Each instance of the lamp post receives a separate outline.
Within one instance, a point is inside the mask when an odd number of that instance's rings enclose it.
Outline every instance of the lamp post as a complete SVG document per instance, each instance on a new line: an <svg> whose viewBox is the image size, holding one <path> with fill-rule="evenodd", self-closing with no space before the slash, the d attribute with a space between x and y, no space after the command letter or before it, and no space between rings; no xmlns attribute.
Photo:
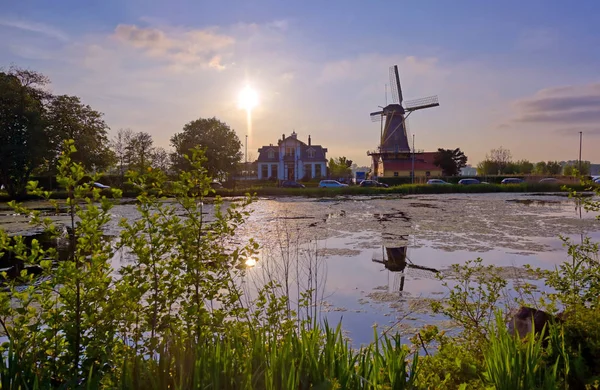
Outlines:
<svg viewBox="0 0 600 390"><path fill-rule="evenodd" d="M582 152L582 131L579 132L580 137L579 158L579 174L582 174L582 170L581 172L582 166L581 156Z"/></svg>
<svg viewBox="0 0 600 390"><path fill-rule="evenodd" d="M412 138L413 138L412 147L412 168L411 172L412 180L412 184L414 184L415 180L415 149L414 142L415 136L413 133Z"/></svg>
<svg viewBox="0 0 600 390"><path fill-rule="evenodd" d="M247 172L248 168L247 163L247 148L248 136L246 133L245 138L245 157L244 170L244 174L246 180L247 178Z"/></svg>

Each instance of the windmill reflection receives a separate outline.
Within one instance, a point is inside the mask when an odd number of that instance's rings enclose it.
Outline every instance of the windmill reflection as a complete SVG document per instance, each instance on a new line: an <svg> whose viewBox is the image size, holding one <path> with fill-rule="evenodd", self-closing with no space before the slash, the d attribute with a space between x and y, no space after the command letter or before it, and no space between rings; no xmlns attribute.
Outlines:
<svg viewBox="0 0 600 390"><path fill-rule="evenodd" d="M375 252L371 261L378 263L383 264L386 269L394 274L393 290L395 291L404 292L405 279L408 269L410 269L410 273L418 277L433 278L439 271L436 269L418 265L413 263L407 256L408 248L407 246L394 247L382 246L381 254Z"/></svg>

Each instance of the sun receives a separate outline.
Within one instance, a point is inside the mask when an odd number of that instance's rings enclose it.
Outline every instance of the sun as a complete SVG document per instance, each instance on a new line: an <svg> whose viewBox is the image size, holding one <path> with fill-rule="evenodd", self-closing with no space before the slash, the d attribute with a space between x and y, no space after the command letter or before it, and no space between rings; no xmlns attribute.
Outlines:
<svg viewBox="0 0 600 390"><path fill-rule="evenodd" d="M258 93L253 89L247 85L240 93L238 97L238 104L239 108L244 109L249 112L258 105Z"/></svg>

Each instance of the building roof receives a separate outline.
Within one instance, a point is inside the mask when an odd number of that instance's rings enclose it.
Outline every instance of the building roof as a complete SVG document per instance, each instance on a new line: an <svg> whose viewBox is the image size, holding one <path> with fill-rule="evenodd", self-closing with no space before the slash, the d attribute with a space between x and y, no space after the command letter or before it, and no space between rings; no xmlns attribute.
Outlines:
<svg viewBox="0 0 600 390"><path fill-rule="evenodd" d="M409 171L413 169L412 160L383 160L383 166L384 170L388 171ZM415 160L414 167L415 170L424 171L438 171L442 169L432 163L424 161Z"/></svg>
<svg viewBox="0 0 600 390"><path fill-rule="evenodd" d="M309 138L309 145L303 142L297 138L297 134L295 132L287 137L283 137L278 141L278 145L272 145L264 146L258 149L259 154L257 162L271 162L275 163L279 162L279 149L282 143L291 140L300 144L300 154L299 159L303 161L303 163L314 162L327 162L326 154L328 150L321 145L314 145L310 144L310 135ZM274 158L271 159L268 157L270 149L274 151ZM314 150L314 157L309 157L309 150Z"/></svg>

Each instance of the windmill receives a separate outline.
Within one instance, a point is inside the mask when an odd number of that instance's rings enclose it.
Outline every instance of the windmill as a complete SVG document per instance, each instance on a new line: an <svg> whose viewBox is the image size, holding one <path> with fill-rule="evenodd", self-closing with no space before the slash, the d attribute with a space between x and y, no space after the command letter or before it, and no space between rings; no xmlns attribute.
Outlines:
<svg viewBox="0 0 600 390"><path fill-rule="evenodd" d="M368 153L371 155L379 155L387 153L410 153L411 149L409 145L405 122L408 117L412 112L423 109L439 106L438 97L434 96L408 101L403 105L403 96L399 76L398 67L395 65L389 68L391 94L393 103L383 107L381 111L373 112L370 115L373 121L381 121L381 136L379 148L379 153Z"/></svg>
<svg viewBox="0 0 600 390"><path fill-rule="evenodd" d="M382 246L382 251L381 255L376 252L373 254L372 261L378 263L383 264L386 269L395 275L394 285L393 289L400 292L404 291L405 279L407 273L411 273L413 277L433 279L440 272L436 269L415 264L407 257L408 247L406 246L394 247Z"/></svg>

